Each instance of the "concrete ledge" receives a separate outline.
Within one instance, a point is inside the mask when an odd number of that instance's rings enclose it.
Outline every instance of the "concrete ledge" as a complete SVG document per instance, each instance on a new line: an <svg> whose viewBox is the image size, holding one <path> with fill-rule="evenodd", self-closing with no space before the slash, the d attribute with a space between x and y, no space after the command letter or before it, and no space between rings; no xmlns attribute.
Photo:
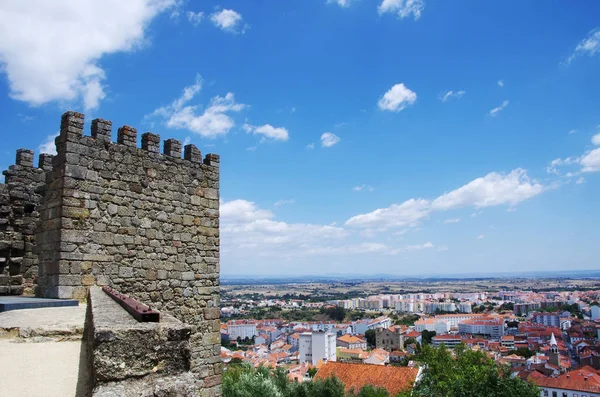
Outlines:
<svg viewBox="0 0 600 397"><path fill-rule="evenodd" d="M97 388L110 382L117 382L151 375L153 379L186 373L190 367L190 343L191 327L162 312L160 323L139 323L118 304L98 287L92 287L89 292L84 339L84 343L88 351L94 382Z"/></svg>
<svg viewBox="0 0 600 397"><path fill-rule="evenodd" d="M78 306L79 302L76 300L68 299L64 300L58 299L52 299L31 297L15 296L0 296L0 312L4 312L13 310L28 309L59 307Z"/></svg>

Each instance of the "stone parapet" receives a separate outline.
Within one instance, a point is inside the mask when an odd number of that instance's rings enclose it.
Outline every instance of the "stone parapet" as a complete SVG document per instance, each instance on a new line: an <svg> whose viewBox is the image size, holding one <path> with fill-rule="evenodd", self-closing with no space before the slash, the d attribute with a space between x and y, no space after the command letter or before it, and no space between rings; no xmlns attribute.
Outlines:
<svg viewBox="0 0 600 397"><path fill-rule="evenodd" d="M171 376L190 371L190 345L191 327L165 313L161 313L161 320L157 323L153 322L143 323L138 322L118 304L98 287L92 287L89 291L88 305L85 328L85 345L89 355L95 385L151 375L156 376Z"/></svg>

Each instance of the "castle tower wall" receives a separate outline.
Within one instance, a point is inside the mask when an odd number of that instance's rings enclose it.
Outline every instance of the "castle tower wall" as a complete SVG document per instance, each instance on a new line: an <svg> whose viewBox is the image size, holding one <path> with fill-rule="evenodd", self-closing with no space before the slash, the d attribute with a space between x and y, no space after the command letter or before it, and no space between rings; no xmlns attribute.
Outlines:
<svg viewBox="0 0 600 397"><path fill-rule="evenodd" d="M173 139L166 140L160 153L160 136L150 133L143 134L139 148L136 128L125 126L118 129L117 144L111 141L112 122L100 119L92 120L90 137L83 133L84 114L67 111L62 117L60 133L56 140L57 154L53 160L53 170L47 174L45 199L40 208L41 225L38 230L39 274L39 295L44 297L84 299L91 285L108 285L173 316L192 326L191 370L197 373L209 395L220 395L219 270L219 155L209 154L204 157L194 145L185 146L185 156L181 159L181 143Z"/></svg>
<svg viewBox="0 0 600 397"><path fill-rule="evenodd" d="M34 252L35 242L35 232L39 217L38 209L42 198L45 174L51 167L52 156L47 154L40 155L38 167L34 167L34 152L26 149L18 149L15 164L2 173L5 177L5 184L0 184L0 295L10 295L33 294L38 271L38 259Z"/></svg>

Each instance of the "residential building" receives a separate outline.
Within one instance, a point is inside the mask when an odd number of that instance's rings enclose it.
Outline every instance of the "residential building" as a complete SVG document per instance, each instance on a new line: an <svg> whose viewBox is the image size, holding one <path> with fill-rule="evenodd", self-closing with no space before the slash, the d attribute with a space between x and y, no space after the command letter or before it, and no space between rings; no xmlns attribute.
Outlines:
<svg viewBox="0 0 600 397"><path fill-rule="evenodd" d="M386 316L381 316L374 319L370 319L360 320L353 323L354 333L357 334L365 334L366 330L381 328L389 328L392 324L391 319Z"/></svg>
<svg viewBox="0 0 600 397"><path fill-rule="evenodd" d="M500 318L491 318L486 318L473 319L464 321L458 324L458 332L461 334L486 335L494 339L500 339L504 334L504 321Z"/></svg>
<svg viewBox="0 0 600 397"><path fill-rule="evenodd" d="M359 349L350 349L339 347L337 347L336 352L336 361L347 362L358 362L362 363L368 356L368 354L365 350Z"/></svg>
<svg viewBox="0 0 600 397"><path fill-rule="evenodd" d="M447 334L445 335L437 335L432 338L432 344L437 347L443 344L446 348L451 348L461 343L462 343L462 338L458 335L453 335Z"/></svg>
<svg viewBox="0 0 600 397"><path fill-rule="evenodd" d="M363 362L366 364L379 365L385 365L389 364L389 352L385 350L381 349L375 349L368 353L367 359L366 357Z"/></svg>
<svg viewBox="0 0 600 397"><path fill-rule="evenodd" d="M561 321L560 317L560 313L556 312L546 313L548 312L534 312L531 316L531 322L535 324L542 324L548 326L556 327L560 327Z"/></svg>
<svg viewBox="0 0 600 397"><path fill-rule="evenodd" d="M338 338L336 342L337 346L342 347L348 349L358 349L367 350L367 343L365 339L355 336L346 334Z"/></svg>
<svg viewBox="0 0 600 397"><path fill-rule="evenodd" d="M600 397L600 376L595 369L586 366L579 369L565 373L557 377L548 377L540 376L530 379L540 388L542 397Z"/></svg>
<svg viewBox="0 0 600 397"><path fill-rule="evenodd" d="M404 334L401 327L396 327L392 328L381 328L377 329L376 336L376 347L385 350L389 352L397 350L400 350L404 348Z"/></svg>
<svg viewBox="0 0 600 397"><path fill-rule="evenodd" d="M256 323L248 322L235 322L233 321L227 324L227 330L230 340L233 341L237 340L239 337L242 341L247 338L250 339L258 334L257 332Z"/></svg>
<svg viewBox="0 0 600 397"><path fill-rule="evenodd" d="M515 347L515 337L512 335L505 335L501 337L500 342L501 346L506 348L510 350L513 350Z"/></svg>
<svg viewBox="0 0 600 397"><path fill-rule="evenodd" d="M336 361L336 339L335 334L327 332L317 331L313 332L305 332L300 334L299 341L299 359L300 363L309 362L313 365L316 365L320 361L324 362L329 361Z"/></svg>
<svg viewBox="0 0 600 397"><path fill-rule="evenodd" d="M536 310L540 310L541 306L539 302L531 302L527 303L515 303L514 306L514 313L517 315L524 315Z"/></svg>
<svg viewBox="0 0 600 397"><path fill-rule="evenodd" d="M600 319L600 307L595 305L590 307L591 319L592 320L594 321Z"/></svg>

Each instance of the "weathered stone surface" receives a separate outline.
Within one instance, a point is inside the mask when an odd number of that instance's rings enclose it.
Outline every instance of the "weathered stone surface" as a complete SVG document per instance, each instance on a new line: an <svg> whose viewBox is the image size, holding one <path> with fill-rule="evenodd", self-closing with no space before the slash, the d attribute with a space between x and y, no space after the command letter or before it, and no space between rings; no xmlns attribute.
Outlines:
<svg viewBox="0 0 600 397"><path fill-rule="evenodd" d="M189 354L188 366L200 388L191 395L220 395L220 370L213 369L219 362L219 330L213 326L220 312L214 305L219 299L219 156L211 153L204 158L195 146L187 145L181 159L181 142L172 139L165 141L163 154L159 153L160 138L151 132L141 135L141 149L137 145L137 129L125 126L118 129L117 143L111 142L111 122L100 119L93 120L91 136L83 135L84 115L69 111L62 116L60 135L56 138L57 153L50 170L46 159L42 170L30 167L27 153L21 153L21 165L15 165L8 171L15 175L25 167L38 188L34 191L0 184L0 220L7 219L3 214L10 212L14 202L37 199L34 219L40 219L39 227L31 222L15 236L0 235L0 241L10 241L10 258L24 258L11 265L39 269L38 294L46 297L83 299L92 285L108 285L139 300L145 300L155 308L191 326L187 350L182 348L178 354ZM131 357L116 355L98 363L103 379L117 382L128 377L153 378L158 372L176 368L162 350L148 352L138 357L136 352L146 349L147 331L136 327L135 331L110 331L100 335L115 346L110 351L127 352ZM168 346L180 344L168 334L154 332L153 336ZM36 256L21 252L24 246L35 247ZM8 264L8 258L0 248L0 257ZM0 222L0 234L4 224Z"/></svg>
<svg viewBox="0 0 600 397"><path fill-rule="evenodd" d="M45 174L51 165L53 156L45 154L40 155L39 168L33 167L33 152L25 149L18 149L15 164L3 173L5 177L5 184L0 184L0 275L13 276L8 280L0 277L0 294L20 295L21 294L34 294L34 283L37 272L38 259L34 251L36 243L35 231L39 221L39 207L45 187Z"/></svg>
<svg viewBox="0 0 600 397"><path fill-rule="evenodd" d="M161 313L161 321L157 323L139 323L111 298L98 287L93 287L89 289L88 309L86 323L86 334L92 351L93 371L96 382L102 383L140 377L153 374L164 376L187 372L190 366L190 343L191 327L165 313Z"/></svg>

